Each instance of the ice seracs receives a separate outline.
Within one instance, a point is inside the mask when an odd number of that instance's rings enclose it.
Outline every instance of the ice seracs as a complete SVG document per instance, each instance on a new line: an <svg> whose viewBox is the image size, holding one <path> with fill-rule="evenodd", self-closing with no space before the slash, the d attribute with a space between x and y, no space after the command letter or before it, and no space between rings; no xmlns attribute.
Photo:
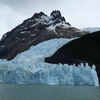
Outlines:
<svg viewBox="0 0 100 100"><path fill-rule="evenodd" d="M45 57L50 56L57 50L62 46L68 42L72 40L73 39L52 39L47 41L46 41L39 44L35 46L33 46L28 50L16 56L13 60L9 61L4 60L0 60L0 83L11 83L26 84L30 83L31 84L42 84L57 85L61 84L68 85L88 85L99 86L99 84L97 74L95 70L95 66L94 65L91 69L87 63L85 66L82 64L77 67L75 65L71 65L63 64L65 65L59 64L53 64L45 63L44 60Z"/></svg>

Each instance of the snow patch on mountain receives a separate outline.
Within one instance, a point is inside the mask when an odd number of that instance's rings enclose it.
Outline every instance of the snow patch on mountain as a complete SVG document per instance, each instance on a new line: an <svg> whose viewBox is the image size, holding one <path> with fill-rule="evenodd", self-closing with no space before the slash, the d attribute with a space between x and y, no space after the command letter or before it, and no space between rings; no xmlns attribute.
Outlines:
<svg viewBox="0 0 100 100"><path fill-rule="evenodd" d="M61 19L59 19L53 20L53 16L50 16L42 15L40 18L36 19L35 18L36 24L34 24L34 26L38 25L40 23L47 26L46 29L50 30L55 31L55 28L58 26L63 26L61 27L68 29L66 28L72 27L65 22L66 21L61 21ZM58 21L57 22L57 23L54 22ZM54 23L55 23L55 24L54 25ZM33 26L32 25L32 27L33 27Z"/></svg>
<svg viewBox="0 0 100 100"><path fill-rule="evenodd" d="M80 30L82 31L92 33L98 31L100 31L100 27L90 27L88 28L84 28Z"/></svg>
<svg viewBox="0 0 100 100"><path fill-rule="evenodd" d="M47 28L45 29L51 30L55 32L56 27L59 26L63 28L69 29L67 28L72 27L70 26L64 22L63 23L59 23L55 25L51 25Z"/></svg>
<svg viewBox="0 0 100 100"><path fill-rule="evenodd" d="M42 84L57 85L61 84L72 85L90 85L99 86L99 83L96 71L95 72L95 67L94 65L91 69L87 63L85 66L82 64L77 67L75 65L71 65L63 64L65 65L59 64L52 64L46 63L44 62L44 58L52 55L62 46L72 40L73 39L52 39L47 41L37 44L39 45L33 46L28 50L22 53L17 55L13 60L9 61L4 60L0 60L0 83L11 83L26 84L30 83L35 84Z"/></svg>

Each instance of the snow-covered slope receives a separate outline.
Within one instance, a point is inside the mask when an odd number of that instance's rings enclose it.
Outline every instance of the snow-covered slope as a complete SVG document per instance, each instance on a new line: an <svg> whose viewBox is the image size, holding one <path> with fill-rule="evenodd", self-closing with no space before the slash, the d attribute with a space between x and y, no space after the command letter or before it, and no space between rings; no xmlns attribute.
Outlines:
<svg viewBox="0 0 100 100"><path fill-rule="evenodd" d="M100 31L100 27L90 27L88 28L84 28L80 30L82 31L92 33L98 31Z"/></svg>
<svg viewBox="0 0 100 100"><path fill-rule="evenodd" d="M72 40L73 39L53 39L41 43L35 46L33 46L28 50L16 56L13 60L9 61L4 60L0 60L0 83L14 83L25 84L29 83L36 84L52 84L59 85L57 84L75 85L91 85L98 86L99 84L97 74L95 70L95 66L94 66L91 68L90 68L87 63L85 67L83 64L82 64L77 67L74 65L70 65L70 66L66 64L62 65L63 64L49 64L44 62L44 58L52 55L57 50L62 46L68 42Z"/></svg>

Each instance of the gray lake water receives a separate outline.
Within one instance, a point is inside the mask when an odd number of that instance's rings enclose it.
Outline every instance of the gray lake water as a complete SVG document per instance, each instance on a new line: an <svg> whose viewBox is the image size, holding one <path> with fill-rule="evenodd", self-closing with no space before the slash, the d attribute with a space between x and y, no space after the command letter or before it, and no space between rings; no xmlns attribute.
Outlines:
<svg viewBox="0 0 100 100"><path fill-rule="evenodd" d="M60 86L54 85L56 86L40 85L21 85L5 84L0 84L0 100L100 100L100 87L86 86L66 86L58 85Z"/></svg>

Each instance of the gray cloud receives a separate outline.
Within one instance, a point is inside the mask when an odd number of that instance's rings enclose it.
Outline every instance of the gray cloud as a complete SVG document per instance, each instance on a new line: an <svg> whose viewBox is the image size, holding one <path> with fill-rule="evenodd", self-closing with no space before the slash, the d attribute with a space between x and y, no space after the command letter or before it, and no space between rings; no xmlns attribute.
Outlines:
<svg viewBox="0 0 100 100"><path fill-rule="evenodd" d="M1 18L0 16L0 24L2 21L2 30L6 30L5 31L9 30L14 27L20 23L25 19L32 16L35 12L39 12L42 11L47 14L49 15L50 14L52 10L60 10L62 14L66 19L66 20L72 24L72 26L79 27L79 28L86 27L93 27L100 26L100 21L99 19L100 15L99 11L100 7L100 0L40 0L42 1L38 0L0 0L0 13L4 12L3 13Z"/></svg>
<svg viewBox="0 0 100 100"><path fill-rule="evenodd" d="M43 1L37 0L19 0L21 1L15 0L0 0L1 3L8 6L17 12L21 13L26 15L27 14L31 15L35 13L35 12L39 12L42 11L47 12L51 10L52 11L51 9L54 9L55 7L55 9L59 7L59 5L58 0L41 0Z"/></svg>

